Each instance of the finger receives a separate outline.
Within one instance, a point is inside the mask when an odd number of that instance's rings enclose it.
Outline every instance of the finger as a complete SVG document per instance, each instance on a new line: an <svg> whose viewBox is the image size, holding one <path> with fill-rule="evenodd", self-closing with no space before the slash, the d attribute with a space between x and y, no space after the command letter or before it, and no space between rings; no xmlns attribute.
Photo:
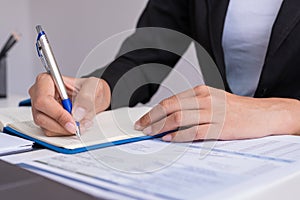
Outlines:
<svg viewBox="0 0 300 200"><path fill-rule="evenodd" d="M73 118L70 113L65 110L62 106L62 105L52 98L48 98L41 100L39 100L38 98L36 102L33 102L35 108L39 111L46 114L51 118L55 120L63 127L68 131L71 133L75 133L76 131L76 127L75 122Z"/></svg>
<svg viewBox="0 0 300 200"><path fill-rule="evenodd" d="M65 110L63 108L60 103L59 103L55 100L57 92L56 92L54 83L50 75L44 73L37 76L35 84L30 88L29 92L32 99L32 107L40 112L41 112L47 115L51 118L55 120L68 131L71 133L75 133L76 132L76 128L75 123L71 115Z"/></svg>
<svg viewBox="0 0 300 200"><path fill-rule="evenodd" d="M53 96L49 95L47 96L37 94L37 96L32 102L34 108L40 112L41 112L47 115L51 118L55 120L63 127L68 131L71 133L75 133L76 132L76 128L75 123L70 113L69 113L63 108L61 104L56 101ZM36 89L39 90L41 89Z"/></svg>
<svg viewBox="0 0 300 200"><path fill-rule="evenodd" d="M182 130L166 135L162 138L164 141L173 142L189 142L197 140L210 139L219 139L217 138L213 138L208 136L210 135L207 135L209 128L212 125L210 124L203 124L205 125L194 126L190 128Z"/></svg>
<svg viewBox="0 0 300 200"><path fill-rule="evenodd" d="M51 77L48 73L42 73L38 75L34 84L29 90L29 94L30 94L32 100L34 100L40 95L44 96L48 96L55 97L55 96L57 93L55 91L55 86L53 81Z"/></svg>
<svg viewBox="0 0 300 200"><path fill-rule="evenodd" d="M92 77L87 79L86 79L81 83L80 90L74 100L74 103L73 116L75 120L80 121L84 119L87 120L92 120L98 112L105 110L109 104L109 102L105 102L104 94L103 89L103 83L100 79Z"/></svg>
<svg viewBox="0 0 300 200"><path fill-rule="evenodd" d="M72 133L70 133L63 128L65 127L63 127L53 119L42 113L36 110L34 111L33 112L34 116L34 120L35 124L41 127L44 131L45 135L50 136L59 136L68 135L72 135Z"/></svg>
<svg viewBox="0 0 300 200"><path fill-rule="evenodd" d="M57 137L68 136L71 134L69 133L65 135L60 133L53 132L47 129L41 128L44 134L49 137ZM72 133L71 135L73 135Z"/></svg>
<svg viewBox="0 0 300 200"><path fill-rule="evenodd" d="M78 93L80 87L81 81L82 83L81 79L77 79L72 77L63 76L63 80L66 88L67 90L68 96L73 97L71 96L76 96L77 92Z"/></svg>
<svg viewBox="0 0 300 200"><path fill-rule="evenodd" d="M73 116L76 121L80 121L84 119L92 119L96 112L95 109L95 101L98 85L98 80L89 78L87 79L86 79L82 82L80 79L78 83L75 84L77 85L79 84L80 89L75 98L73 101L74 103L73 111L72 112Z"/></svg>
<svg viewBox="0 0 300 200"><path fill-rule="evenodd" d="M180 98L184 98L191 97L201 96L203 97L209 95L209 87L205 85L201 85L197 86L193 88L182 92L176 95L177 96Z"/></svg>
<svg viewBox="0 0 300 200"><path fill-rule="evenodd" d="M210 112L206 110L201 111L197 110L187 110L183 111L180 111L173 113L167 117L149 126L143 130L144 133L149 135L153 135L173 130L177 129L181 127L186 127L193 126L206 123L210 123L211 119L211 112Z"/></svg>
<svg viewBox="0 0 300 200"><path fill-rule="evenodd" d="M196 97L186 98L180 99L175 96L169 98L164 100L147 113L138 120L135 125L136 129L141 130L150 125L164 118L173 113L178 112L182 110L202 110L206 109L210 110L211 102L211 100L208 95L208 97Z"/></svg>

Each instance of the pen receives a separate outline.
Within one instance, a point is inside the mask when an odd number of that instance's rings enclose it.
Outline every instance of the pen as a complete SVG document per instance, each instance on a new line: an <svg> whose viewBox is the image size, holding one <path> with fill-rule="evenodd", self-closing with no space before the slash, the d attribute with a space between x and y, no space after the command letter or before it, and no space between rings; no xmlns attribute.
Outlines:
<svg viewBox="0 0 300 200"><path fill-rule="evenodd" d="M36 28L38 34L37 39L36 46L38 54L46 70L51 76L55 84L60 96L62 100L62 104L63 108L69 112L71 115L72 108L72 104L70 98L68 97L66 89L59 69L52 50L47 37L45 33L40 25L37 25ZM79 122L76 121L76 134L80 139L80 126Z"/></svg>

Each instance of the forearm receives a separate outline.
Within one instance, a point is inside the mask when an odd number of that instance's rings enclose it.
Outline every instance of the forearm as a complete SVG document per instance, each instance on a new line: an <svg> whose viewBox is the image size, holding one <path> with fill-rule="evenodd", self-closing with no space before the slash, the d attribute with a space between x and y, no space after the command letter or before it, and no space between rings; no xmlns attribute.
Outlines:
<svg viewBox="0 0 300 200"><path fill-rule="evenodd" d="M299 121L300 117L300 101L295 99L285 98L256 98L242 97L234 95L233 101L236 105L235 106L241 108L236 111L235 118L237 122L243 116L247 116L244 121L250 125L248 129L252 129L254 135L258 134L262 134L262 136L268 135L291 134L300 134L300 125ZM246 126L248 124L243 124Z"/></svg>
<svg viewBox="0 0 300 200"><path fill-rule="evenodd" d="M124 55L114 61L106 67L97 70L84 77L89 77L91 76L103 79L107 82L110 88L112 95L112 108L115 108L123 106L134 106L138 103L147 103L156 91L161 83L170 72L173 68L168 66L172 66L176 63L164 63L162 58L170 58L169 62L175 59L170 57L176 55L170 55L170 53L165 52L161 55L157 55L157 51L145 49L147 50L132 52L130 54ZM176 60L180 58L176 56Z"/></svg>

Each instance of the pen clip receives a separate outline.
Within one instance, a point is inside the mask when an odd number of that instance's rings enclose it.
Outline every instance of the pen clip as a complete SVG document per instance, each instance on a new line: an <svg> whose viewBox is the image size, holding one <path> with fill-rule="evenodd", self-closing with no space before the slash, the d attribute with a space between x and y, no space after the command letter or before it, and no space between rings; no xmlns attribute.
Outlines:
<svg viewBox="0 0 300 200"><path fill-rule="evenodd" d="M50 70L48 66L42 51L41 44L40 46L39 40L37 40L36 44L36 48L39 58L40 56L41 61L43 64L43 65L48 73L50 72Z"/></svg>

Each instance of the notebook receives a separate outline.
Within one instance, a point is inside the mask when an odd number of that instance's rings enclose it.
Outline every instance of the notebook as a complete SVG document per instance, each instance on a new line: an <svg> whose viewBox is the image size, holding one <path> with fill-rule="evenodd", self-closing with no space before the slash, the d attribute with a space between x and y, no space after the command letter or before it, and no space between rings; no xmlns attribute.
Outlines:
<svg viewBox="0 0 300 200"><path fill-rule="evenodd" d="M41 128L34 123L32 116L30 107L19 107L17 108L6 108L0 109L0 130L11 135L16 135L35 142L45 147L61 153L72 154L105 147L149 139L162 136L162 134L155 136L146 136L140 131L136 131L133 127L135 121L148 111L150 110L150 107L143 107L131 108L125 107L110 111L106 111L99 114L94 118L94 124L91 128L81 134L81 140L76 136L47 137L43 132Z"/></svg>

